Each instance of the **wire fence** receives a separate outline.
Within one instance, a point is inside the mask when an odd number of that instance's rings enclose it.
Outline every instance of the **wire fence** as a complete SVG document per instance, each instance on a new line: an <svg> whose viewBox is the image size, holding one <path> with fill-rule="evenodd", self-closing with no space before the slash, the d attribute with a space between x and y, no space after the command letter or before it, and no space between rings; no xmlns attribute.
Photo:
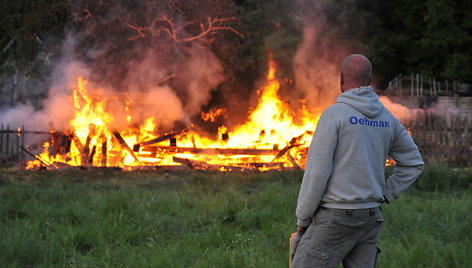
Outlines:
<svg viewBox="0 0 472 268"><path fill-rule="evenodd" d="M429 77L418 74L413 74L409 75L399 75L390 81L386 90L386 95L391 96L434 96L432 97L441 96L449 96L464 95L468 96L472 95L472 88L470 85L454 81L440 81L433 77Z"/></svg>
<svg viewBox="0 0 472 268"><path fill-rule="evenodd" d="M423 157L427 163L444 163L461 166L472 166L472 118L469 113L457 113L428 109L417 111L415 116L403 122L405 126L410 132L421 152Z"/></svg>
<svg viewBox="0 0 472 268"><path fill-rule="evenodd" d="M50 132L29 130L26 130L24 126L19 126L13 127L9 125L4 124L0 124L0 165L13 166L17 165L20 168L24 168L26 161L32 158L25 150L27 146L27 141L35 136L39 136L44 137L50 135ZM35 144L33 147L37 147Z"/></svg>
<svg viewBox="0 0 472 268"><path fill-rule="evenodd" d="M415 115L402 122L409 131L419 148L424 158L427 163L444 163L461 166L472 166L472 118L469 113L445 112L438 112L438 110L428 109L418 109ZM26 130L24 126L13 127L8 125L0 124L0 164L24 168L27 160L33 160L34 158L30 151L37 150L41 147L40 141L36 144L32 144L28 147L28 140L34 140L43 141L52 137L50 132L40 131Z"/></svg>

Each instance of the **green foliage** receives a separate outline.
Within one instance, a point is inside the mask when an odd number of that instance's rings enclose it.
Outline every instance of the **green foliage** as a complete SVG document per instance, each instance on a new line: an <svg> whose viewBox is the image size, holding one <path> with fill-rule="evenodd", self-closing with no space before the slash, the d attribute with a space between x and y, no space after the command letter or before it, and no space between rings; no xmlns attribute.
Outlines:
<svg viewBox="0 0 472 268"><path fill-rule="evenodd" d="M414 188L421 191L433 191L441 192L460 191L470 189L472 186L472 170L469 168L457 169L459 168L453 168L443 164L427 164L421 176L417 179L413 185ZM391 175L393 171L393 167L391 166L386 168L385 173L386 178Z"/></svg>
<svg viewBox="0 0 472 268"><path fill-rule="evenodd" d="M42 46L43 38L62 34L71 15L69 11L69 7L67 2L58 0L49 0L31 1L27 0L11 1L1 0L0 19L0 63L2 68L5 61L9 60L17 64L20 69L26 71L34 71L35 68L39 70L42 66L34 66L36 57L40 51L46 49Z"/></svg>
<svg viewBox="0 0 472 268"><path fill-rule="evenodd" d="M465 170L456 169L452 169L446 166L442 165L426 165L424 172L415 184L415 187L420 190L429 191L445 191L443 192L458 190L462 190L470 188L472 185L472 172Z"/></svg>
<svg viewBox="0 0 472 268"><path fill-rule="evenodd" d="M471 240L467 237L472 231L472 227L468 223L472 218L469 212L472 207L471 196L469 191L452 193L444 192L410 192L391 204L383 207L385 222L380 241L380 246L383 251L380 258L381 267L467 267L471 266L471 259L464 257L468 254L460 247L469 247Z"/></svg>
<svg viewBox="0 0 472 268"><path fill-rule="evenodd" d="M0 70L2 74L20 72L30 77L41 77L45 80L59 55L61 43L67 32L80 33L81 41L78 45L78 55L90 64L98 54L90 51L100 51L100 61L90 65L101 71L96 79L102 79L118 88L130 62L144 56L134 53L148 48L161 52L160 56L173 58L186 53L165 42L157 47L153 45L156 41L151 38L137 42L128 42L134 31L126 23L147 26L154 19L163 14L173 18L203 22L209 17L237 17L237 22L231 25L243 34L244 38L223 31L215 36L211 44L199 44L210 47L224 65L226 81L220 87L221 93L215 94L216 102L227 101L226 105L231 105L230 99L237 97L242 102L246 101L247 91L253 88L255 82L265 73L267 52L272 51L279 66L279 77L293 79L292 59L302 38L302 17L319 17L320 38L329 41L331 47L343 47L342 53L363 52L373 60L378 87L384 87L387 81L399 74L422 73L443 80L455 80L472 83L472 68L468 68L472 55L470 48L472 44L472 2L439 0L419 1L410 0L384 1L351 0L347 1L325 0L321 1L257 0L220 1L210 0L189 1L185 0L163 1L113 1L109 0L97 1L88 0L72 1L48 0L33 1L29 0L14 1L2 0L0 12ZM111 72L102 74L109 64L115 65Z"/></svg>
<svg viewBox="0 0 472 268"><path fill-rule="evenodd" d="M419 1L410 0L390 1L371 1L361 0L339 1L326 0L318 2L318 11L326 20L326 31L328 35L334 36L333 40L337 40L344 43L350 53L357 52L366 53L373 62L377 83L382 89L388 80L400 74L420 73L442 79L471 82L472 70L466 67L472 56L469 48L472 44L472 36L469 34L472 28L472 4L468 1L453 1L441 0Z"/></svg>
<svg viewBox="0 0 472 268"><path fill-rule="evenodd" d="M287 267L288 235L295 230L295 217L294 213L302 172L230 173L188 172L165 173L143 172L32 172L2 170L0 174L0 235L0 266L5 267L229 267ZM412 190L391 204L383 206L385 221L380 242L383 252L380 256L380 267L467 267L471 265L468 250L472 241L471 214L471 190L453 191L432 191ZM430 168L422 179L432 178L435 171L449 176L455 173L445 167Z"/></svg>
<svg viewBox="0 0 472 268"><path fill-rule="evenodd" d="M397 73L409 74L418 72L441 79L457 80L471 83L472 72L469 68L465 68L462 61L469 61L471 56L469 48L472 44L472 39L469 33L472 28L470 12L472 7L468 1L448 1L442 0L420 1L403 0L394 2L379 2L371 7L371 11L381 18L381 24L373 30L373 36L371 40L365 39L369 46L368 54L372 56L374 64L383 78L392 78Z"/></svg>

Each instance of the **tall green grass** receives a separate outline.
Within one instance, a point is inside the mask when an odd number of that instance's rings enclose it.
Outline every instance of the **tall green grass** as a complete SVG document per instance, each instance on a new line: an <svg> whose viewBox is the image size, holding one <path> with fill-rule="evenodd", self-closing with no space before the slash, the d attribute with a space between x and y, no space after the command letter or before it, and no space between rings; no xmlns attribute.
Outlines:
<svg viewBox="0 0 472 268"><path fill-rule="evenodd" d="M295 230L295 217L294 213L302 172L234 173L187 172L162 173L150 172L112 172L108 171L86 172L39 172L1 171L0 179L0 267L287 267L288 235ZM409 192L391 204L383 207L386 220L380 242L383 252L380 257L379 267L470 267L472 263L468 256L472 242L471 216L472 196L469 171L455 171L444 167L445 176L456 174L467 183L447 184L449 188L443 189L434 172L428 170Z"/></svg>

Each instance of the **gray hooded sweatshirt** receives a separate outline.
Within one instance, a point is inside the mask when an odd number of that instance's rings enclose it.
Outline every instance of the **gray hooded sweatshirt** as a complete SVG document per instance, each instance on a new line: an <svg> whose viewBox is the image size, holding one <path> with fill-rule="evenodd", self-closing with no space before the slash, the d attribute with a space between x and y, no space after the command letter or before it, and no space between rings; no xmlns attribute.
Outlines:
<svg viewBox="0 0 472 268"><path fill-rule="evenodd" d="M316 210L319 206L342 209L358 209L378 207L383 201L391 202L410 186L422 172L424 164L418 149L413 140L402 125L382 104L370 86L348 89L337 98L336 103L327 108L320 118L309 149L307 163L299 195L296 213L299 226L308 226ZM387 156L392 157L396 162L393 174L385 181L384 172Z"/></svg>

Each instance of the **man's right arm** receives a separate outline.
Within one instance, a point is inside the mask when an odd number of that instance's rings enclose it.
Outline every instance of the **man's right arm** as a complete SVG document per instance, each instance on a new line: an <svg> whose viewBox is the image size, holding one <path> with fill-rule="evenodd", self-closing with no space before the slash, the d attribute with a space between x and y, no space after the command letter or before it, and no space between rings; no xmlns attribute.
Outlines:
<svg viewBox="0 0 472 268"><path fill-rule="evenodd" d="M419 176L422 173L424 165L422 158L418 149L412 138L401 124L397 121L394 140L390 149L389 156L393 158L396 162L393 174L387 179L384 191L384 196L387 202L391 202L399 197L401 193L405 191Z"/></svg>
<svg viewBox="0 0 472 268"><path fill-rule="evenodd" d="M300 189L296 213L298 219L297 224L300 227L305 227L309 225L316 210L319 205L324 193L330 176L331 176L333 167L333 157L337 144L337 130L331 119L328 117L326 111L322 116L319 121L311 144L309 150L306 168Z"/></svg>

